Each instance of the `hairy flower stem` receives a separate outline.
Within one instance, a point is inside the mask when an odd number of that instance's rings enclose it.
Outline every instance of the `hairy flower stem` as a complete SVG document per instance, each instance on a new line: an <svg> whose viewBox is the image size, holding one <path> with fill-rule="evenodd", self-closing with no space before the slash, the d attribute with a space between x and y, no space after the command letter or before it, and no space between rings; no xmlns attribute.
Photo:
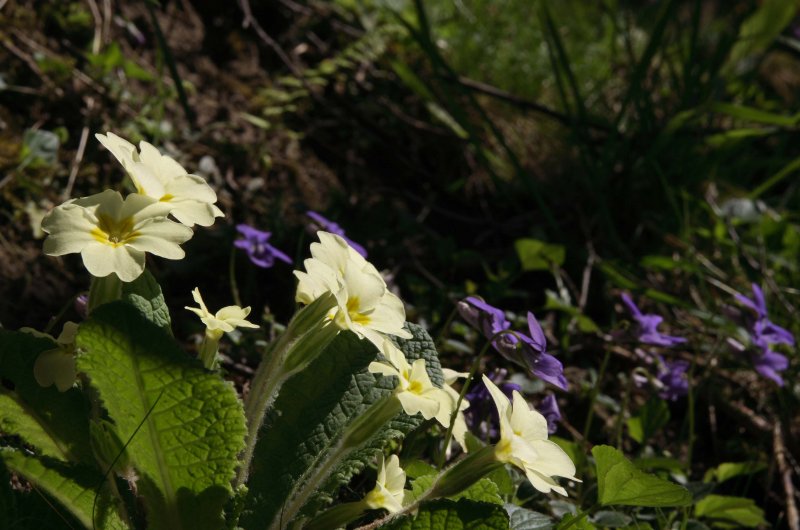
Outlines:
<svg viewBox="0 0 800 530"><path fill-rule="evenodd" d="M270 348L265 355L253 378L250 390L244 405L248 429L245 441L245 446L235 484L237 487L246 483L259 431L267 412L274 403L284 382L315 359L335 337L339 331L325 316L336 303L332 294L321 297L299 311L289 324L286 330Z"/></svg>
<svg viewBox="0 0 800 530"><path fill-rule="evenodd" d="M303 530L329 530L335 528L341 528L358 517L369 508L363 500L361 501L345 503L337 505L319 515L303 526Z"/></svg>
<svg viewBox="0 0 800 530"><path fill-rule="evenodd" d="M333 471L349 454L358 449L380 430L396 415L403 409L394 392L381 398L360 414L355 419L347 428L337 443L328 451L320 455L307 469L313 473L309 476L303 475L297 482L300 486L285 504L279 518L272 521L270 528L276 530L280 527L280 521L292 521L302 508L325 482Z"/></svg>
<svg viewBox="0 0 800 530"><path fill-rule="evenodd" d="M209 370L212 370L216 368L216 364L219 341L219 337L212 336L211 334L206 333L200 346L198 356L201 360L205 368Z"/></svg>
<svg viewBox="0 0 800 530"><path fill-rule="evenodd" d="M468 488L497 468L504 464L495 457L495 446L490 445L470 454L442 472L437 478L429 490L419 498L418 502L429 499L453 496Z"/></svg>
<svg viewBox="0 0 800 530"><path fill-rule="evenodd" d="M92 277L89 293L88 304L88 312L91 313L97 306L117 300L121 298L122 288L122 282L115 273L104 277Z"/></svg>

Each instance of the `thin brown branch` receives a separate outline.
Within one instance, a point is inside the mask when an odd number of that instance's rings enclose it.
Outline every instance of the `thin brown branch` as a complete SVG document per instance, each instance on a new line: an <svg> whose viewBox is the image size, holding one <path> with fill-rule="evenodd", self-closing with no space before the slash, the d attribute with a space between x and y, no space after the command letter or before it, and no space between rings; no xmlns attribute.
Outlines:
<svg viewBox="0 0 800 530"><path fill-rule="evenodd" d="M800 530L800 517L795 498L795 490L792 478L792 471L787 462L787 451L783 437L780 420L776 418L774 422L773 435L773 446L778 468L785 494L787 525L790 530Z"/></svg>

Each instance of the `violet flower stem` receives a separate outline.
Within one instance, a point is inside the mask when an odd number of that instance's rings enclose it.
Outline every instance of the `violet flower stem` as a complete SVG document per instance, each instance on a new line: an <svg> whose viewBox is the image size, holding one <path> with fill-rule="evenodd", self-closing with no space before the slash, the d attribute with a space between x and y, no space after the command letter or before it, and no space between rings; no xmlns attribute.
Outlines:
<svg viewBox="0 0 800 530"><path fill-rule="evenodd" d="M236 252L235 247L231 252L229 263L229 280L232 297L236 305L241 307L242 303L236 279L235 266L235 256Z"/></svg>
<svg viewBox="0 0 800 530"><path fill-rule="evenodd" d="M463 385L457 401L444 439L444 443L438 459L437 465L438 469L442 469L444 465L447 451L452 435L456 419L460 411L460 406L469 389L470 384L479 368L484 354L490 343L487 343L476 358Z"/></svg>
<svg viewBox="0 0 800 530"><path fill-rule="evenodd" d="M627 380L621 406L620 413L617 418L616 425L616 448L622 447L622 442L623 426L627 409L630 403L630 397L634 380L632 374L627 377Z"/></svg>
<svg viewBox="0 0 800 530"><path fill-rule="evenodd" d="M605 354L599 370L596 382L591 394L589 406L582 435L584 440L587 440L594 413L594 407L600 388L610 357L611 349L606 348Z"/></svg>
<svg viewBox="0 0 800 530"><path fill-rule="evenodd" d="M693 446L695 439L695 403L692 379L695 366L694 358L693 359L687 376L689 384L687 397L688 401L688 409L689 437L687 446L686 461L686 468L688 477L691 478L691 468L693 452Z"/></svg>
<svg viewBox="0 0 800 530"><path fill-rule="evenodd" d="M441 351L442 342L448 333L451 324L455 317L459 314L457 306L456 305L448 316L443 325L440 332L434 342L436 347L437 351Z"/></svg>
<svg viewBox="0 0 800 530"><path fill-rule="evenodd" d="M607 347L598 374L596 382L591 394L589 407L582 434L582 439L586 441L590 430L594 412L594 408L602 380L604 376L610 357L611 349ZM582 504L584 492L584 482L580 482L578 485L578 489L579 505ZM572 521L569 526L576 521Z"/></svg>

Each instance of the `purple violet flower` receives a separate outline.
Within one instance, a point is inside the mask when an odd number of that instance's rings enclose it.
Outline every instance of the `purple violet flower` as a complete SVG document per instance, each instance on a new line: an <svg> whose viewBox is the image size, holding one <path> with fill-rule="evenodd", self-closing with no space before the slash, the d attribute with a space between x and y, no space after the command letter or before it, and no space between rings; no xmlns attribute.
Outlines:
<svg viewBox="0 0 800 530"><path fill-rule="evenodd" d="M496 439L499 435L499 419L497 409L487 387L483 383L482 378L475 377L476 382L469 390L465 397L469 401L469 406L464 412L467 423L471 431L478 433L485 439ZM506 381L507 369L498 369L487 376L511 400L513 390L520 391L521 387L517 384Z"/></svg>
<svg viewBox="0 0 800 530"><path fill-rule="evenodd" d="M511 325L503 311L476 297L469 297L458 303L457 308L462 317L471 325L481 331L486 338L491 341L493 347L506 359L519 365L528 370L531 374L564 390L568 389L568 383L563 374L563 364L550 354L546 353L546 340L543 330L532 312L528 312L529 335L509 330Z"/></svg>
<svg viewBox="0 0 800 530"><path fill-rule="evenodd" d="M736 294L735 299L755 313L755 320L751 322L750 336L752 344L756 346L760 351L751 355L755 370L761 375L773 381L781 387L785 383L779 373L787 369L789 364L785 356L772 350L771 346L775 344L784 344L792 347L795 343L794 335L786 329L775 324L769 320L765 299L762 289L754 282L751 286L754 297L751 299L741 294Z"/></svg>
<svg viewBox="0 0 800 530"><path fill-rule="evenodd" d="M768 348L759 353L752 355L752 360L756 371L761 375L773 381L779 386L784 386L784 381L779 372L786 370L789 365L787 357Z"/></svg>
<svg viewBox="0 0 800 530"><path fill-rule="evenodd" d="M674 401L688 394L689 383L687 373L690 364L685 360L665 361L662 356L658 356L659 364L657 379L662 385L659 394L661 398Z"/></svg>
<svg viewBox="0 0 800 530"><path fill-rule="evenodd" d="M651 345L669 347L684 343L688 340L681 337L666 335L659 332L657 328L663 320L663 317L655 314L645 314L641 312L627 293L623 293L621 297L625 305L639 326L639 333L638 340L642 343Z"/></svg>
<svg viewBox="0 0 800 530"><path fill-rule="evenodd" d="M558 404L555 395L551 393L544 397L537 408L538 411L544 416L547 421L548 429L548 433L552 435L557 431L557 424L562 418Z"/></svg>
<svg viewBox="0 0 800 530"><path fill-rule="evenodd" d="M511 324L506 318L504 312L500 309L490 305L478 297L471 296L458 303L457 308L462 317L471 325L482 333L487 340L492 340L497 334L509 329Z"/></svg>
<svg viewBox="0 0 800 530"><path fill-rule="evenodd" d="M341 237L358 253L365 258L367 257L366 249L361 245L348 238L341 226L334 222L313 211L307 211L306 215L312 219L321 229Z"/></svg>
<svg viewBox="0 0 800 530"><path fill-rule="evenodd" d="M285 254L268 243L271 236L271 232L264 232L245 224L240 224L235 227L245 239L235 240L234 245L238 248L245 250L252 263L259 267L265 268L269 268L273 266L276 259L292 264L292 260Z"/></svg>

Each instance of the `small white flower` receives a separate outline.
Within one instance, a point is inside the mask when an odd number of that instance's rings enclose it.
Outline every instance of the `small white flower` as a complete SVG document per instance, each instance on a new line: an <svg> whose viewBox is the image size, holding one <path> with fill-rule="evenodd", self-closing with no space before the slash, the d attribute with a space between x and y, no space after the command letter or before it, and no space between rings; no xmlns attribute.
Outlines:
<svg viewBox="0 0 800 530"><path fill-rule="evenodd" d="M304 261L306 271L295 271L298 281L296 301L308 305L326 292L334 293L338 304L328 317L342 329L349 329L361 338L366 338L381 349L386 334L411 339L411 334L402 328L405 322L405 311L401 300L388 290L385 282L376 268L353 249L339 236L325 232L317 232L321 242L311 244L312 258Z"/></svg>
<svg viewBox="0 0 800 530"><path fill-rule="evenodd" d="M495 457L499 461L513 464L523 470L533 486L538 490L545 493L553 491L566 496L566 490L551 477L558 476L578 481L574 476L576 469L574 464L566 453L556 444L548 440L548 432L547 421L538 411L531 409L526 401L519 392L513 391L513 404L495 385L485 374L482 379L497 406L500 423L501 438L495 448Z"/></svg>
<svg viewBox="0 0 800 530"><path fill-rule="evenodd" d="M445 428L449 427L451 418L458 396L451 393L444 389L433 385L426 370L426 363L424 359L417 359L410 365L403 353L389 339L384 339L382 352L386 360L381 362L375 361L368 366L368 370L372 373L378 373L385 376L394 376L398 378L398 382L395 393L406 414L412 416L420 412L425 419L435 418Z"/></svg>
<svg viewBox="0 0 800 530"><path fill-rule="evenodd" d="M35 379L40 386L47 387L54 384L59 392L65 392L73 386L77 376L73 344L77 333L78 324L71 322L66 322L59 337L55 340L59 347L57 347L40 353L34 364L33 370ZM49 335L24 327L22 331L30 332L33 336L53 338Z"/></svg>
<svg viewBox="0 0 800 530"><path fill-rule="evenodd" d="M209 311L204 303L198 287L192 291L193 300L201 307L197 308L187 306L184 308L198 315L207 329L207 334L218 340L224 332L232 332L236 327L257 328L260 326L245 320L251 310L250 306L244 308L234 305L224 307L214 314Z"/></svg>
<svg viewBox="0 0 800 530"><path fill-rule="evenodd" d="M384 458L381 453L378 458L378 474L375 488L366 495L364 501L367 506L372 509L386 509L391 513L395 513L401 511L405 490L406 475L399 464L399 458L395 455L390 456L387 463L384 462Z"/></svg>
<svg viewBox="0 0 800 530"><path fill-rule="evenodd" d="M197 224L201 226L211 226L216 218L224 215L216 205L217 195L202 177L188 173L180 164L170 157L162 154L152 145L144 141L140 142L138 152L134 145L109 131L106 135L96 134L96 138L110 151L130 176L139 194L151 197L170 206L170 213L182 224L191 227Z"/></svg>
<svg viewBox="0 0 800 530"><path fill-rule="evenodd" d="M120 193L110 190L77 200L71 200L53 209L42 221L42 230L49 234L43 245L44 254L59 256L71 253L80 253L86 268L93 276L102 277L115 273L122 282L131 282L144 271L146 252L169 259L182 259L185 254L179 245L192 237L191 229L165 218L170 208L145 196L133 194L123 199Z"/></svg>

